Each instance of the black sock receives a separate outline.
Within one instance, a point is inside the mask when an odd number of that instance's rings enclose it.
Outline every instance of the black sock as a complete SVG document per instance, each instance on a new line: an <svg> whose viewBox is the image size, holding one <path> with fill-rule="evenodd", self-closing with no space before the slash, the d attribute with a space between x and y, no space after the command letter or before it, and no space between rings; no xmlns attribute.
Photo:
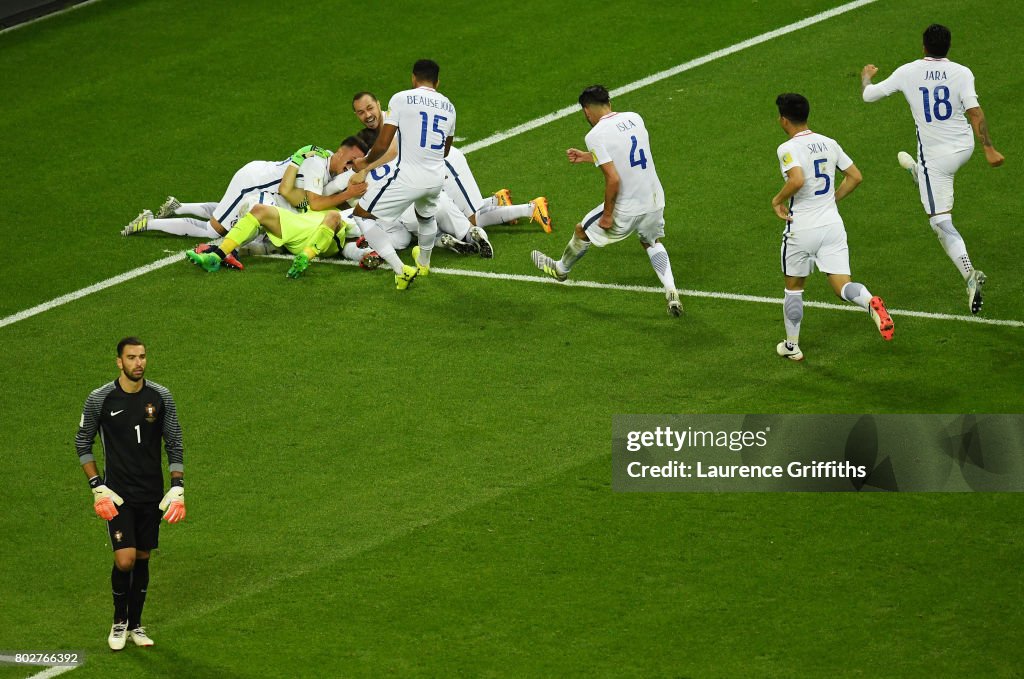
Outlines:
<svg viewBox="0 0 1024 679"><path fill-rule="evenodd" d="M217 255L221 260L225 259L227 255L224 252L219 246L213 246L209 252Z"/></svg>
<svg viewBox="0 0 1024 679"><path fill-rule="evenodd" d="M135 629L141 625L141 618L149 582L149 559L142 559L136 558L131 580L130 597L127 608L128 616L129 630Z"/></svg>
<svg viewBox="0 0 1024 679"><path fill-rule="evenodd" d="M132 571L120 571L115 564L112 568L111 579L112 592L114 605L114 622L123 622L127 620L128 616L128 610L129 594L131 586Z"/></svg>

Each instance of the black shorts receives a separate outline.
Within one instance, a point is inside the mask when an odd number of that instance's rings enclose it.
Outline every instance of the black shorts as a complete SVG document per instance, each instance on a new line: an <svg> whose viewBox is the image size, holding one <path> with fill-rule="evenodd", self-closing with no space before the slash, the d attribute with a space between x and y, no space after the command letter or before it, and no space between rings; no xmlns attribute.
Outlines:
<svg viewBox="0 0 1024 679"><path fill-rule="evenodd" d="M138 550L149 551L158 547L159 528L163 513L156 504L132 505L126 502L118 507L118 515L107 522L107 526L111 545L114 551L125 548L133 547Z"/></svg>

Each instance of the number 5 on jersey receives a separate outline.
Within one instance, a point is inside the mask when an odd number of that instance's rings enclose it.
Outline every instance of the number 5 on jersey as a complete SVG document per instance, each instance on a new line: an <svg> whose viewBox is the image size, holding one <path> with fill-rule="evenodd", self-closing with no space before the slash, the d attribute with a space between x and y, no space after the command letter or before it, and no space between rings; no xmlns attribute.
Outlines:
<svg viewBox="0 0 1024 679"><path fill-rule="evenodd" d="M821 158L814 161L815 177L826 180L823 188L814 192L814 195L823 195L829 192L831 184L831 177L828 175L821 172L821 165L827 162L827 158Z"/></svg>

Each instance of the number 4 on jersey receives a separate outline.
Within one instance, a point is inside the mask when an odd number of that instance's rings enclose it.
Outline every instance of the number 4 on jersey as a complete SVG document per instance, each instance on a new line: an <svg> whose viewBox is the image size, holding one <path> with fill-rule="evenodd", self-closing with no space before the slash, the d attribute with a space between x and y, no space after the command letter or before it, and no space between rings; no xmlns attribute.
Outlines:
<svg viewBox="0 0 1024 679"><path fill-rule="evenodd" d="M630 167L635 167L639 166L642 169L646 169L647 165L647 157L644 151L641 147L638 154L638 141L636 136L631 136L630 163Z"/></svg>

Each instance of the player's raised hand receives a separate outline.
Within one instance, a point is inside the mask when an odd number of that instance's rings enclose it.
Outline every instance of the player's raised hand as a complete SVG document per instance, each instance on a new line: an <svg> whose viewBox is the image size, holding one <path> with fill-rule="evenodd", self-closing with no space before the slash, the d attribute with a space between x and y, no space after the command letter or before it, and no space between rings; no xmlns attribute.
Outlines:
<svg viewBox="0 0 1024 679"><path fill-rule="evenodd" d="M163 518L170 523L174 523L186 517L186 512L184 500L184 492L182 486L172 486L159 504L159 509L165 511Z"/></svg>
<svg viewBox="0 0 1024 679"><path fill-rule="evenodd" d="M1004 156L993 147L991 146L985 146L984 148L986 159L991 167L998 167L1002 165L1005 160Z"/></svg>
<svg viewBox="0 0 1024 679"><path fill-rule="evenodd" d="M866 84L870 83L871 79L877 74L879 70L874 64L869 64L864 66L861 72L861 76L862 82Z"/></svg>
<svg viewBox="0 0 1024 679"><path fill-rule="evenodd" d="M348 186L348 191L352 198L364 196L368 188L368 184L365 182L350 182Z"/></svg>
<svg viewBox="0 0 1024 679"><path fill-rule="evenodd" d="M569 162L574 163L581 163L590 162L590 154L575 148L570 148L566 151Z"/></svg>
<svg viewBox="0 0 1024 679"><path fill-rule="evenodd" d="M104 484L100 483L91 489L94 497L94 509L97 515L104 520L109 521L119 515L116 506L123 504L123 499L115 492L110 489Z"/></svg>
<svg viewBox="0 0 1024 679"><path fill-rule="evenodd" d="M299 167L305 159L317 156L324 158L329 158L332 152L315 145L307 145L300 148L294 152L291 158L291 163Z"/></svg>

